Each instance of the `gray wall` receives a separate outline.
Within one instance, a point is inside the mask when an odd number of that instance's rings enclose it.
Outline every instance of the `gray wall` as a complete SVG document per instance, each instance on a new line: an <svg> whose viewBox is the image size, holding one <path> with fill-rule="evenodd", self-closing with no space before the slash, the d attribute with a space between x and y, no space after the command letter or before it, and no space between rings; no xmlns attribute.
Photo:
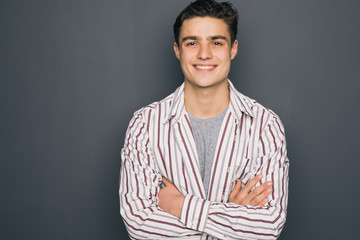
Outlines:
<svg viewBox="0 0 360 240"><path fill-rule="evenodd" d="M160 0L95 1L1 0L0 5L0 104L1 109L0 128L0 239L126 239L127 234L119 214L118 191L120 152L128 122L135 110L172 92L183 80L179 65L172 51L172 25L176 16L190 1ZM357 239L360 234L359 214L359 181L357 175L360 165L359 136L360 44L360 0L256 0L233 1L239 12L239 54L233 62L230 78L238 89L278 113L285 125L288 143L288 154L291 162L288 218L280 239Z"/></svg>

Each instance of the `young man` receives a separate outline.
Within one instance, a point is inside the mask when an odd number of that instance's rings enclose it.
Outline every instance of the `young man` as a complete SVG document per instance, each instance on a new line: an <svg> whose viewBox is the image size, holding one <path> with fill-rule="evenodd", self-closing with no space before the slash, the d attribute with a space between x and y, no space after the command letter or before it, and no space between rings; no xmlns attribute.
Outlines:
<svg viewBox="0 0 360 240"><path fill-rule="evenodd" d="M122 164L120 178L120 199L121 213L131 239L156 239L171 238L194 239L276 239L282 230L286 217L288 181L288 160L286 154L286 145L283 127L277 115L253 100L239 93L228 79L231 61L237 54L238 43L236 39L237 27L237 13L229 3L220 3L210 0L199 0L186 7L177 18L174 27L175 42L174 47L175 55L179 59L184 76L184 83L172 94L163 100L151 104L137 111L130 122L122 152Z"/></svg>

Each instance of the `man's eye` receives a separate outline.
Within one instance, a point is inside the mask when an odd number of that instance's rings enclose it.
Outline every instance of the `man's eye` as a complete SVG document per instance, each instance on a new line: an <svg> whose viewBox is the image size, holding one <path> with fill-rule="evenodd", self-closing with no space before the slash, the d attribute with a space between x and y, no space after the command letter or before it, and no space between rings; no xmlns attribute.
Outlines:
<svg viewBox="0 0 360 240"><path fill-rule="evenodd" d="M214 42L213 44L217 46L219 46L224 45L220 42Z"/></svg>
<svg viewBox="0 0 360 240"><path fill-rule="evenodd" d="M194 46L195 44L195 42L190 42L185 45L187 46Z"/></svg>

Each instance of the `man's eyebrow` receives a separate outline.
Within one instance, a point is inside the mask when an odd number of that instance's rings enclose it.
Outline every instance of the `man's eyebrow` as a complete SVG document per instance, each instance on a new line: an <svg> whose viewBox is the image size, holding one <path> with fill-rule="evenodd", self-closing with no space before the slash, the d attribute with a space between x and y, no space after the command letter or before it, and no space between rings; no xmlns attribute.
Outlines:
<svg viewBox="0 0 360 240"><path fill-rule="evenodd" d="M211 41L219 39L222 39L228 42L228 40L225 36L221 35L214 35L216 36L211 36L207 37L207 40ZM183 41L192 40L201 40L201 38L196 36L187 36L183 38L182 37L181 43L185 42Z"/></svg>
<svg viewBox="0 0 360 240"><path fill-rule="evenodd" d="M182 37L181 43L182 43L187 40L198 40L201 38L194 36L187 36L183 38Z"/></svg>
<svg viewBox="0 0 360 240"><path fill-rule="evenodd" d="M228 41L228 40L225 36L221 35L218 35L214 36L208 37L208 39L213 40L222 39Z"/></svg>

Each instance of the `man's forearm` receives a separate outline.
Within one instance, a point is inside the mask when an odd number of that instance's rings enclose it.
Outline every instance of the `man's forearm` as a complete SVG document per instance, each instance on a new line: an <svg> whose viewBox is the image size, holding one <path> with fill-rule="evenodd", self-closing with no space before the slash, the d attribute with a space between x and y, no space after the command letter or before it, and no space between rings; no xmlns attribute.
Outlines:
<svg viewBox="0 0 360 240"><path fill-rule="evenodd" d="M256 176L247 183L244 188L241 188L241 180L239 179L233 190L230 194L229 198L229 202L231 202L240 205L262 206L268 201L267 197L272 191L272 183L273 182L269 181L254 188L255 185L262 179L262 175ZM165 211L179 218L180 218L185 198L176 187L176 186L163 176L162 181L165 186L160 190L158 198L159 198L159 207Z"/></svg>
<svg viewBox="0 0 360 240"><path fill-rule="evenodd" d="M163 177L162 180L165 186L160 190L158 198L159 198L159 207L165 211L179 218L181 217L181 214L185 197L186 196L182 195L175 185L170 182L170 181Z"/></svg>

